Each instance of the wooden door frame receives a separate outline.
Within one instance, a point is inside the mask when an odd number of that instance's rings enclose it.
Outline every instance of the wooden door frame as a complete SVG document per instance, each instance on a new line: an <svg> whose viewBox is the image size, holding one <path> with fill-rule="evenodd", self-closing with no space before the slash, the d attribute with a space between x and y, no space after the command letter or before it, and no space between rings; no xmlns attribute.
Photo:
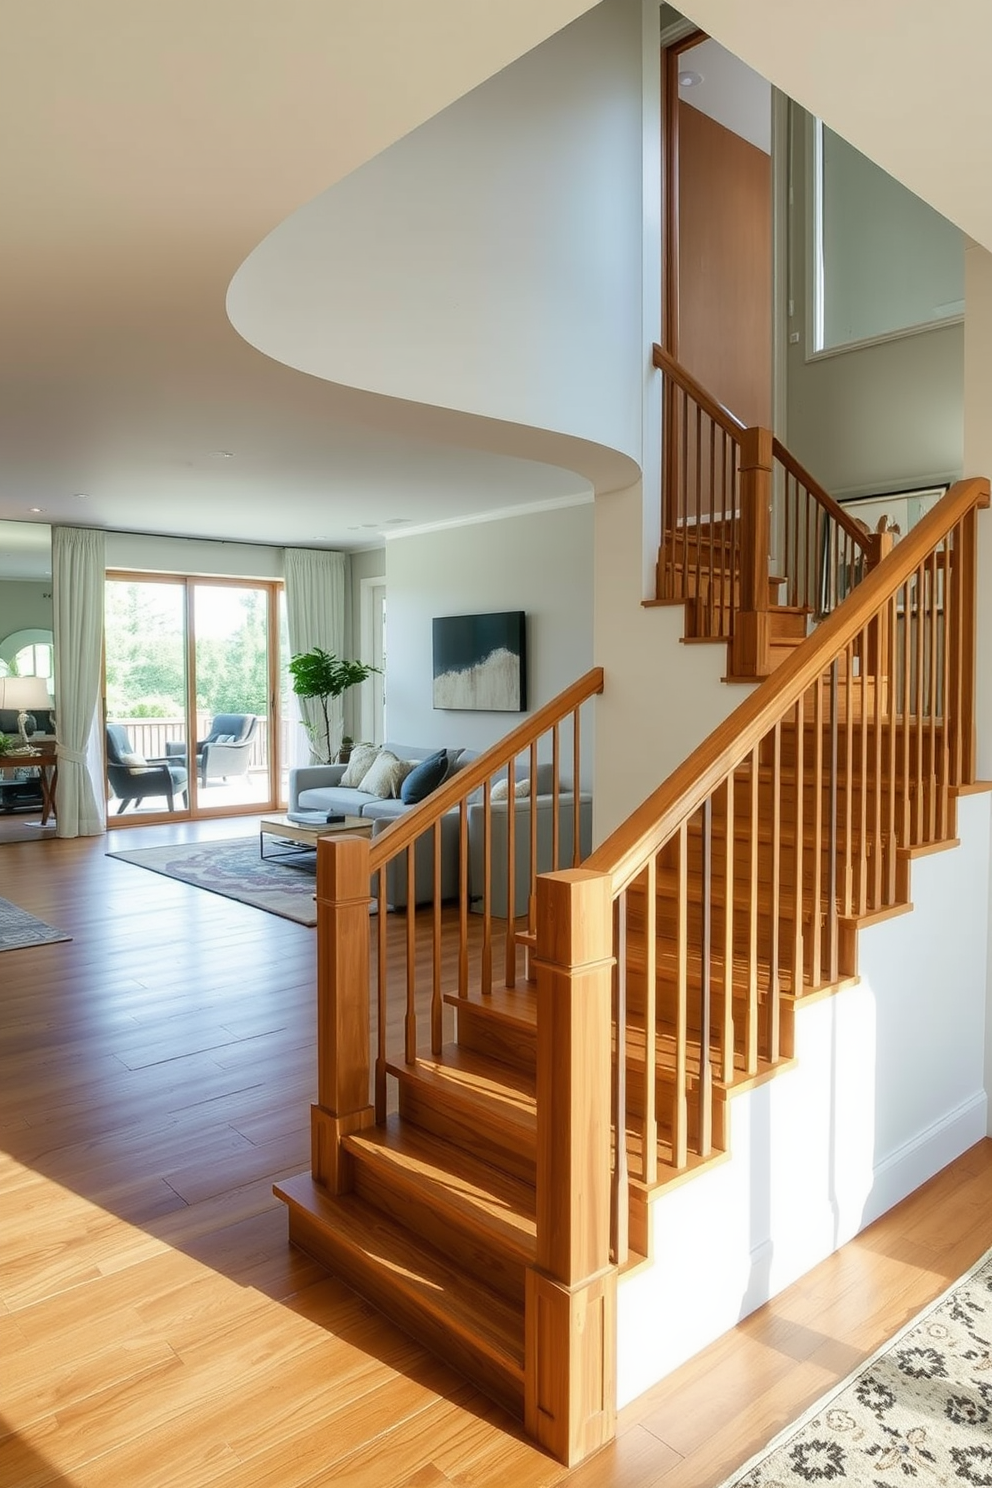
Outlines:
<svg viewBox="0 0 992 1488"><path fill-rule="evenodd" d="M708 34L700 29L693 29L685 34L667 39L662 37L661 60L662 198L662 315L661 344L677 360L679 351L679 77L681 55L708 39Z"/></svg>

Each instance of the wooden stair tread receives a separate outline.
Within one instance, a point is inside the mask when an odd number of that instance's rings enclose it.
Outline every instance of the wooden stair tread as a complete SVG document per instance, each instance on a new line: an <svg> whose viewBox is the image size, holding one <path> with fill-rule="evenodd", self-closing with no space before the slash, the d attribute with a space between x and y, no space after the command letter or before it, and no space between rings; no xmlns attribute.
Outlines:
<svg viewBox="0 0 992 1488"><path fill-rule="evenodd" d="M492 1393L521 1409L523 1389L524 1327L523 1310L447 1261L443 1255L354 1194L331 1195L306 1173L279 1182L273 1190L291 1209L291 1238L378 1306L388 1309L391 1316L457 1363L460 1356L477 1356Z"/></svg>
<svg viewBox="0 0 992 1488"><path fill-rule="evenodd" d="M536 1252L535 1194L532 1187L448 1142L392 1116L385 1125L368 1128L343 1139L345 1148L355 1159L379 1170L398 1190L414 1190L445 1215L487 1232L491 1238L514 1252L521 1264L533 1264Z"/></svg>
<svg viewBox="0 0 992 1488"><path fill-rule="evenodd" d="M764 1081L782 1068L794 1062L791 1058L781 1057L775 1061L759 1056L756 1069L752 1072L746 1071L743 1051L734 1052L734 1077L729 1081L722 1080L717 1073L720 1055L718 1046L711 1042L710 1061L714 1091L718 1098L723 1098L736 1091ZM674 1026L670 1024L664 1025L659 1022L655 1038L656 1068L661 1077L673 1075L676 1067L677 1048ZM641 1072L645 1066L645 1050L643 1029L628 1025L626 1041L626 1066L629 1071ZM690 1036L687 1040L686 1061L688 1075L693 1082L698 1081L700 1070L700 1041Z"/></svg>
<svg viewBox="0 0 992 1488"><path fill-rule="evenodd" d="M536 1028L537 1012L536 994L533 987L525 983L513 988L495 985L490 993L484 995L480 990L472 989L466 998L454 993L444 995L445 1003L456 1009L464 1008L485 1013L495 1019L523 1029Z"/></svg>
<svg viewBox="0 0 992 1488"><path fill-rule="evenodd" d="M532 1074L460 1048L453 1044L446 1044L438 1058L428 1055L419 1055L414 1065L387 1063L387 1071L400 1080L413 1079L440 1094L446 1094L492 1108L505 1120L525 1130L533 1129L535 1121L535 1079Z"/></svg>

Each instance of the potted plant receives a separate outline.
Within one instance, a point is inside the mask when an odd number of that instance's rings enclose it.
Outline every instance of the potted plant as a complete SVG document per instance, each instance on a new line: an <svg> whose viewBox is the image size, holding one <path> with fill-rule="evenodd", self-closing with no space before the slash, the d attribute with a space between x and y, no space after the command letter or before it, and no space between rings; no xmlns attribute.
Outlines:
<svg viewBox="0 0 992 1488"><path fill-rule="evenodd" d="M331 743L331 722L329 712L329 700L341 696L347 689L364 681L379 668L356 661L346 661L316 646L311 651L293 656L289 664L295 694L301 698L319 700L323 721L322 725L304 721L315 754L321 755L323 763L330 763L335 755Z"/></svg>
<svg viewBox="0 0 992 1488"><path fill-rule="evenodd" d="M337 763L346 764L349 762L354 745L354 741L352 737L348 735L344 735L337 755Z"/></svg>

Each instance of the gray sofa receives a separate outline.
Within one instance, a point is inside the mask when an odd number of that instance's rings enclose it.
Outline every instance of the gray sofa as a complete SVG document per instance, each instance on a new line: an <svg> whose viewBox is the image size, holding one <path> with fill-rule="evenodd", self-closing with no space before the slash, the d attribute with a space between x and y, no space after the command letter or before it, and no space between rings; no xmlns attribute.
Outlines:
<svg viewBox="0 0 992 1488"><path fill-rule="evenodd" d="M380 835L399 817L414 808L397 799L384 799L340 784L346 765L314 765L290 771L288 813L312 812L354 815L373 822L373 838ZM508 803L492 802L490 844L490 910L495 916L505 916L507 905ZM467 815L469 846L469 892L472 910L483 910L485 839L483 793L481 787L470 796ZM553 766L543 762L537 766L535 806L538 814L537 871L551 869ZM515 877L514 914L526 914L530 847L530 797L516 799ZM441 898L456 899L459 891L459 810L455 807L441 817ZM417 838L414 853L417 904L433 901L434 863L433 827ZM572 792L563 786L559 793L559 865L571 867L574 817ZM387 864L386 899L391 908L404 908L408 901L406 854ZM592 797L584 792L580 796L580 845L582 857L591 850ZM382 747L405 760L423 760L443 746L412 746L389 741ZM477 751L449 749L451 760L446 780L479 757ZM520 780L529 774L529 753L517 760L516 779ZM505 768L493 774L493 782L507 776Z"/></svg>
<svg viewBox="0 0 992 1488"><path fill-rule="evenodd" d="M397 799L383 799L339 783L348 766L338 764L302 767L289 772L289 815L307 811L336 812L373 821L373 837L379 836L394 820L414 808ZM457 898L459 879L459 838L458 813L456 809L445 814L441 823L441 899ZM416 840L414 856L417 904L433 900L434 863L434 835L431 829ZM393 908L404 908L408 901L406 854L387 865L387 901ZM404 760L424 760L443 746L413 746L387 741L382 747ZM477 752L451 747L447 779L477 757Z"/></svg>

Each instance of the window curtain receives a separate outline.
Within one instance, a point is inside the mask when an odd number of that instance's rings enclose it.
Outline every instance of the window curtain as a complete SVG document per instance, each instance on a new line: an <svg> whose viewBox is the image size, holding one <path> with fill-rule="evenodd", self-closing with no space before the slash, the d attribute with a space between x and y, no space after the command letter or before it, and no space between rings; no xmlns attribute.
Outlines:
<svg viewBox="0 0 992 1488"><path fill-rule="evenodd" d="M98 835L106 830L105 794L103 790L103 754L100 733L100 700L105 584L105 541L103 532L55 526L52 533L54 648L58 777L56 789L56 830L59 837Z"/></svg>
<svg viewBox="0 0 992 1488"><path fill-rule="evenodd" d="M318 647L345 660L347 597L349 573L347 555L321 550L286 548L284 573L289 650L292 657ZM303 727L290 730L289 767L320 760L320 755L306 744ZM291 701L298 705L303 724L323 728L322 712L319 700L299 698L293 694ZM336 747L343 733L343 700L339 698L330 702L332 748Z"/></svg>

